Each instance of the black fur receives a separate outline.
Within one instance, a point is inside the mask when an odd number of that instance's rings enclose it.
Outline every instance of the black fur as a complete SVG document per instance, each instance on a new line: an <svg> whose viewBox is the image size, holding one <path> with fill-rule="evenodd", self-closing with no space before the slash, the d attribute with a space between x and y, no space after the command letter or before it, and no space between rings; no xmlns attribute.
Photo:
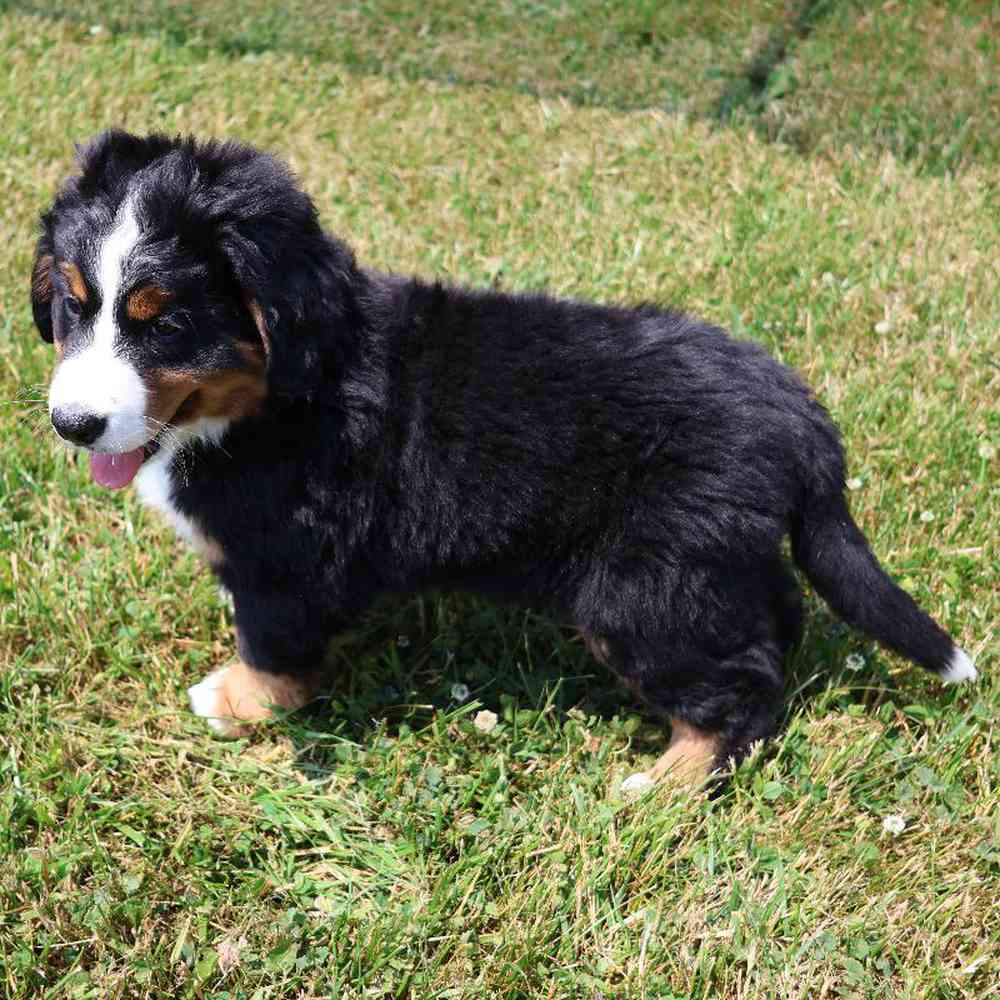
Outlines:
<svg viewBox="0 0 1000 1000"><path fill-rule="evenodd" d="M241 655L258 669L294 674L315 668L332 634L354 622L380 593L455 587L541 607L607 644L610 665L654 710L722 734L721 759L744 754L751 742L773 734L783 693L782 659L801 627L799 590L779 551L790 531L795 560L843 618L932 671L947 667L953 642L881 571L844 501L844 459L836 428L800 379L752 343L735 341L713 326L655 306L613 307L530 294L473 291L362 270L346 246L322 232L313 206L276 161L244 146L108 133L83 152L83 176L69 183L44 219L46 246L109 217L138 170L148 218L164 244L164 268L183 260L192 280L189 357L205 359L206 345L256 336L244 304L259 302L270 344L270 394L262 412L231 426L221 448L197 443L174 469L174 503L225 552L217 574L234 595Z"/></svg>

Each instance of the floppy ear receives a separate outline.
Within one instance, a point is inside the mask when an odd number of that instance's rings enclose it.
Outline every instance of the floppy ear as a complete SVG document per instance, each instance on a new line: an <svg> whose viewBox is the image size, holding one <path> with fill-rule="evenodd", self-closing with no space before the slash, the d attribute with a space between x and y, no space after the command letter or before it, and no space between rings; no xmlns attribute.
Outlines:
<svg viewBox="0 0 1000 1000"><path fill-rule="evenodd" d="M180 221L186 241L197 247L210 240L209 253L221 272L233 278L238 306L259 335L266 356L269 388L273 394L294 398L313 394L327 372L337 371L345 358L357 353L361 332L359 301L364 280L349 249L323 231L313 202L297 185L287 168L267 154L240 144L184 141L163 163L161 168L168 179L167 189L186 189L188 193ZM162 209L176 217L176 206L170 201ZM158 211L156 203L147 198L146 210Z"/></svg>
<svg viewBox="0 0 1000 1000"><path fill-rule="evenodd" d="M351 251L319 230L297 234L299 239L274 242L279 233L271 230L265 219L248 231L231 230L220 238L220 246L240 290L241 299L259 335L267 365L270 391L286 397L307 396L317 388L325 371L342 369L348 356L353 354L359 333L355 305L356 266Z"/></svg>
<svg viewBox="0 0 1000 1000"><path fill-rule="evenodd" d="M53 293L52 270L54 264L53 249L49 237L44 234L38 241L31 277L31 301L34 320L42 339L49 343L53 343L53 325L51 311Z"/></svg>

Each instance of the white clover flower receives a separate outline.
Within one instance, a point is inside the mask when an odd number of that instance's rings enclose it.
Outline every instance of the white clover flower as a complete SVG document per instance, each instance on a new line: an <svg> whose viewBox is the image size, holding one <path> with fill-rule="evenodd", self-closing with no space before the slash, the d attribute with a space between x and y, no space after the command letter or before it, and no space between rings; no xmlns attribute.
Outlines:
<svg viewBox="0 0 1000 1000"><path fill-rule="evenodd" d="M834 276L831 272L827 271L821 275L821 281L824 285L831 286L835 284L836 280Z"/></svg>
<svg viewBox="0 0 1000 1000"><path fill-rule="evenodd" d="M463 703L469 700L471 693L469 687L463 683L454 683L451 688L451 697L455 702Z"/></svg>
<svg viewBox="0 0 1000 1000"><path fill-rule="evenodd" d="M983 954L972 961L961 969L961 973L964 975L973 975L985 962L989 960L989 954Z"/></svg>
<svg viewBox="0 0 1000 1000"><path fill-rule="evenodd" d="M892 324L887 318L875 324L874 331L880 335L884 335L890 332L892 328Z"/></svg>
<svg viewBox="0 0 1000 1000"><path fill-rule="evenodd" d="M489 710L482 710L473 718L473 725L480 731L487 734L492 732L496 727L498 723L498 716L493 712Z"/></svg>
<svg viewBox="0 0 1000 1000"><path fill-rule="evenodd" d="M852 477L845 482L848 489L853 491L861 488L863 484L861 477Z"/></svg>
<svg viewBox="0 0 1000 1000"><path fill-rule="evenodd" d="M96 36L104 32L104 27L100 24L94 24L89 27L89 35Z"/></svg>
<svg viewBox="0 0 1000 1000"><path fill-rule="evenodd" d="M847 669L857 672L863 669L866 663L865 657L861 654L853 653L847 656L845 660L845 665Z"/></svg>
<svg viewBox="0 0 1000 1000"><path fill-rule="evenodd" d="M926 510L921 513L919 518L921 522L927 524L935 520L935 515L932 511Z"/></svg>
<svg viewBox="0 0 1000 1000"><path fill-rule="evenodd" d="M906 821L904 817L896 814L891 814L884 817L882 825L883 831L894 837L899 835L906 829Z"/></svg>
<svg viewBox="0 0 1000 1000"><path fill-rule="evenodd" d="M988 442L983 442L978 448L978 454L980 458L989 461L995 458L997 453L996 447L992 444Z"/></svg>

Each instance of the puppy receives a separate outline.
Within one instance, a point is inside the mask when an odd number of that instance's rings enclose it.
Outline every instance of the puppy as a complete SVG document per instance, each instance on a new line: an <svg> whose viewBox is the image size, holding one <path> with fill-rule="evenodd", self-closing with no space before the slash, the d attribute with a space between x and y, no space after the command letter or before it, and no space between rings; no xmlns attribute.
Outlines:
<svg viewBox="0 0 1000 1000"><path fill-rule="evenodd" d="M782 708L782 661L800 633L800 591L780 547L788 534L795 563L842 619L948 682L975 679L971 659L881 569L845 502L845 460L836 428L801 380L758 347L677 312L453 288L364 270L345 244L322 230L313 204L275 159L244 145L110 131L80 151L80 173L63 184L43 222L31 279L36 326L59 356L48 399L57 434L88 451L93 480L113 490L132 483L202 554L234 599L239 659L190 689L191 707L221 733L306 702L320 684L325 647L383 593L454 587L541 607L581 631L592 653L673 727L670 748L650 773L629 778L628 789L642 788L668 773L703 775L745 755L754 742L773 735Z"/></svg>

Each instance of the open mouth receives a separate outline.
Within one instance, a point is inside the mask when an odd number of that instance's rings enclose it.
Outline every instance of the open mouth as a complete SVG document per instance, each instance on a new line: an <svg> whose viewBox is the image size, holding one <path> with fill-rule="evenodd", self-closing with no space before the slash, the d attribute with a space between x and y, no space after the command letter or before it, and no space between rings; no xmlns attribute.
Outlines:
<svg viewBox="0 0 1000 1000"><path fill-rule="evenodd" d="M160 449L160 437L167 428L163 428L158 434L140 447L123 453L90 453L90 469L93 481L109 489L121 489L130 484L137 474L143 463L155 454Z"/></svg>
<svg viewBox="0 0 1000 1000"><path fill-rule="evenodd" d="M163 438L173 432L175 437L178 423L183 423L191 413L193 404L197 396L196 392L187 395L173 411L172 415L168 421L156 420L160 427L155 435L142 445L132 450L115 453L107 453L91 452L90 457L90 469L93 480L100 485L110 489L121 489L129 485L138 473L143 464L160 450Z"/></svg>

